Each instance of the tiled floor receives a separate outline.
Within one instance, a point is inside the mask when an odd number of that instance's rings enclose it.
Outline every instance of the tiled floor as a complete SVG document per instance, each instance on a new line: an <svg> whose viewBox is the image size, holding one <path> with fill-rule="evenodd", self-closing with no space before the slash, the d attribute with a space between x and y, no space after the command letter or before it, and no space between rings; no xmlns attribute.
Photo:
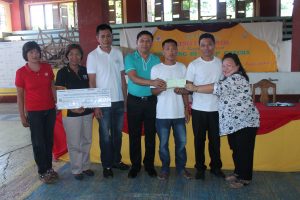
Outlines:
<svg viewBox="0 0 300 200"><path fill-rule="evenodd" d="M42 185L36 189L33 193L28 196L27 200L44 199L70 199L74 200L81 199L103 199L108 200L112 199L127 200L137 199L148 200L160 200L207 199L217 199L232 200L236 199L275 200L277 199L292 200L300 199L300 173L284 173L262 172L255 172L253 181L250 185L240 189L230 189L227 183L222 179L215 177L207 171L205 180L187 180L181 177L176 176L174 168L171 171L171 175L168 181L163 181L150 177L142 170L136 179L127 179L127 171L114 170L114 178L110 179L103 178L102 174L102 170L99 164L93 164L92 168L96 171L96 177L87 177L82 181L76 181L70 173L69 163L59 170L60 177L60 181L53 185ZM194 169L190 169L191 173L195 173Z"/></svg>
<svg viewBox="0 0 300 200"><path fill-rule="evenodd" d="M0 200L23 199L36 199L40 200L53 199L57 200L64 199L103 199L107 200L114 199L147 199L154 200L159 199L229 199L261 199L265 200L272 199L276 199L293 200L300 199L300 173L286 173L254 172L254 179L251 185L239 190L230 189L224 180L214 177L207 171L205 181L193 180L189 181L176 176L173 168L169 181L161 181L155 178L151 178L142 170L137 179L127 179L127 171L114 170L114 179L104 179L102 176L102 167L98 164L93 164L92 167L96 172L96 176L92 178L86 178L80 182L75 180L70 173L69 165L62 162L54 162L54 166L59 172L61 178L59 182L54 185L47 185L43 184L38 180L36 167L33 158L29 130L23 127L19 120L16 104L0 104ZM194 173L193 169L189 170Z"/></svg>

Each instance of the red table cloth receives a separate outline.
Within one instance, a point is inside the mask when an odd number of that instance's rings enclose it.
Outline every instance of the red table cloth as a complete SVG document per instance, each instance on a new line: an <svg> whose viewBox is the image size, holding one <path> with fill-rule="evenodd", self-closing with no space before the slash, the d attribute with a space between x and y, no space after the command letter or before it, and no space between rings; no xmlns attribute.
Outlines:
<svg viewBox="0 0 300 200"><path fill-rule="evenodd" d="M54 131L54 142L52 151L54 159L57 160L60 156L64 155L67 151L66 136L66 134L63 126L62 119L62 112L59 112L56 117L56 121Z"/></svg>
<svg viewBox="0 0 300 200"><path fill-rule="evenodd" d="M300 104L295 102L295 106L287 107L276 107L266 106L261 103L256 103L256 105L259 111L260 115L260 127L258 131L258 134L265 134L270 132L290 122L290 121L300 119Z"/></svg>
<svg viewBox="0 0 300 200"><path fill-rule="evenodd" d="M300 119L300 104L296 102L295 106L289 107L272 107L266 106L260 103L256 104L260 114L260 127L257 134L265 134L271 132L276 129L284 125L293 120ZM67 152L66 137L65 131L62 122L62 116L61 112L57 115L55 128L54 133L54 140L53 153L54 159L56 159ZM127 121L127 117L124 113L124 123L123 132L128 132Z"/></svg>

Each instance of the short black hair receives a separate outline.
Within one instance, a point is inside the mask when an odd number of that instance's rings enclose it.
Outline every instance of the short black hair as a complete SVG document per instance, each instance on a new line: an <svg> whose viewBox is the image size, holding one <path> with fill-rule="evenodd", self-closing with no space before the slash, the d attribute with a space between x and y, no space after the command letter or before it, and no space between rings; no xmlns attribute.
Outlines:
<svg viewBox="0 0 300 200"><path fill-rule="evenodd" d="M96 31L96 35L98 35L100 31L107 30L109 30L112 34L112 29L110 25L106 24L101 24L97 26Z"/></svg>
<svg viewBox="0 0 300 200"><path fill-rule="evenodd" d="M41 49L39 45L34 41L31 41L27 42L23 45L22 50L22 54L25 61L28 61L27 53L32 50L35 49L40 53L40 59L41 57Z"/></svg>
<svg viewBox="0 0 300 200"><path fill-rule="evenodd" d="M200 44L200 41L205 38L211 39L215 45L215 38L212 34L208 33L204 33L200 35L198 43Z"/></svg>
<svg viewBox="0 0 300 200"><path fill-rule="evenodd" d="M81 55L81 60L83 57L83 51L82 47L78 44L72 43L74 44L70 44L66 47L65 56L68 60L68 54L69 54L71 50L75 49L79 50L79 51Z"/></svg>
<svg viewBox="0 0 300 200"><path fill-rule="evenodd" d="M153 42L153 36L151 32L144 30L140 32L137 34L137 40L143 35L147 35L151 37L151 38Z"/></svg>
<svg viewBox="0 0 300 200"><path fill-rule="evenodd" d="M173 39L167 39L162 42L162 47L164 47L166 43L171 43L175 44L176 48L177 46L177 42Z"/></svg>

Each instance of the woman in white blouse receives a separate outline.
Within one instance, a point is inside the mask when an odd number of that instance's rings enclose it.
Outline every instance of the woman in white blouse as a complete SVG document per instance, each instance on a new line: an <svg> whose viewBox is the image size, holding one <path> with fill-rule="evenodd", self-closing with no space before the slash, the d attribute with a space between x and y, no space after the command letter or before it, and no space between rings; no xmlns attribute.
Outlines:
<svg viewBox="0 0 300 200"><path fill-rule="evenodd" d="M222 61L222 67L224 79L216 83L205 85L200 85L196 86L191 84L186 84L186 89L193 92L206 93L213 93L219 97L218 109L219 113L220 132L220 136L227 135L229 144L233 152L232 156L235 167L234 173L224 178L230 183L230 187L235 188L240 188L251 183L252 178L253 166L253 158L256 134L259 126L259 114L252 100L249 79L237 55L232 53L224 54Z"/></svg>

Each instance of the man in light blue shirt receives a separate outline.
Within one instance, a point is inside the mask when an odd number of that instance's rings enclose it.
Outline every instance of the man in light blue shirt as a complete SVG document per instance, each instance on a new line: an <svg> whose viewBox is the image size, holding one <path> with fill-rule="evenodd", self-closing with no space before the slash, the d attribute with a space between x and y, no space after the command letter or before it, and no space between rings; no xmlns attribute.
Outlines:
<svg viewBox="0 0 300 200"><path fill-rule="evenodd" d="M125 71L128 76L128 87L127 110L128 128L129 132L130 156L132 166L128 174L128 178L135 178L140 170L141 168L141 139L142 127L144 124L145 144L145 154L143 162L146 172L152 177L156 177L157 174L154 168L155 146L155 135L156 131L155 127L156 109L157 97L151 94L150 86L155 86L156 88L165 87L166 83L160 79L151 80L150 75L152 67L160 62L160 59L156 56L150 53L150 50L152 46L153 36L149 31L141 31L137 36L137 50L131 54L127 55L125 58Z"/></svg>

